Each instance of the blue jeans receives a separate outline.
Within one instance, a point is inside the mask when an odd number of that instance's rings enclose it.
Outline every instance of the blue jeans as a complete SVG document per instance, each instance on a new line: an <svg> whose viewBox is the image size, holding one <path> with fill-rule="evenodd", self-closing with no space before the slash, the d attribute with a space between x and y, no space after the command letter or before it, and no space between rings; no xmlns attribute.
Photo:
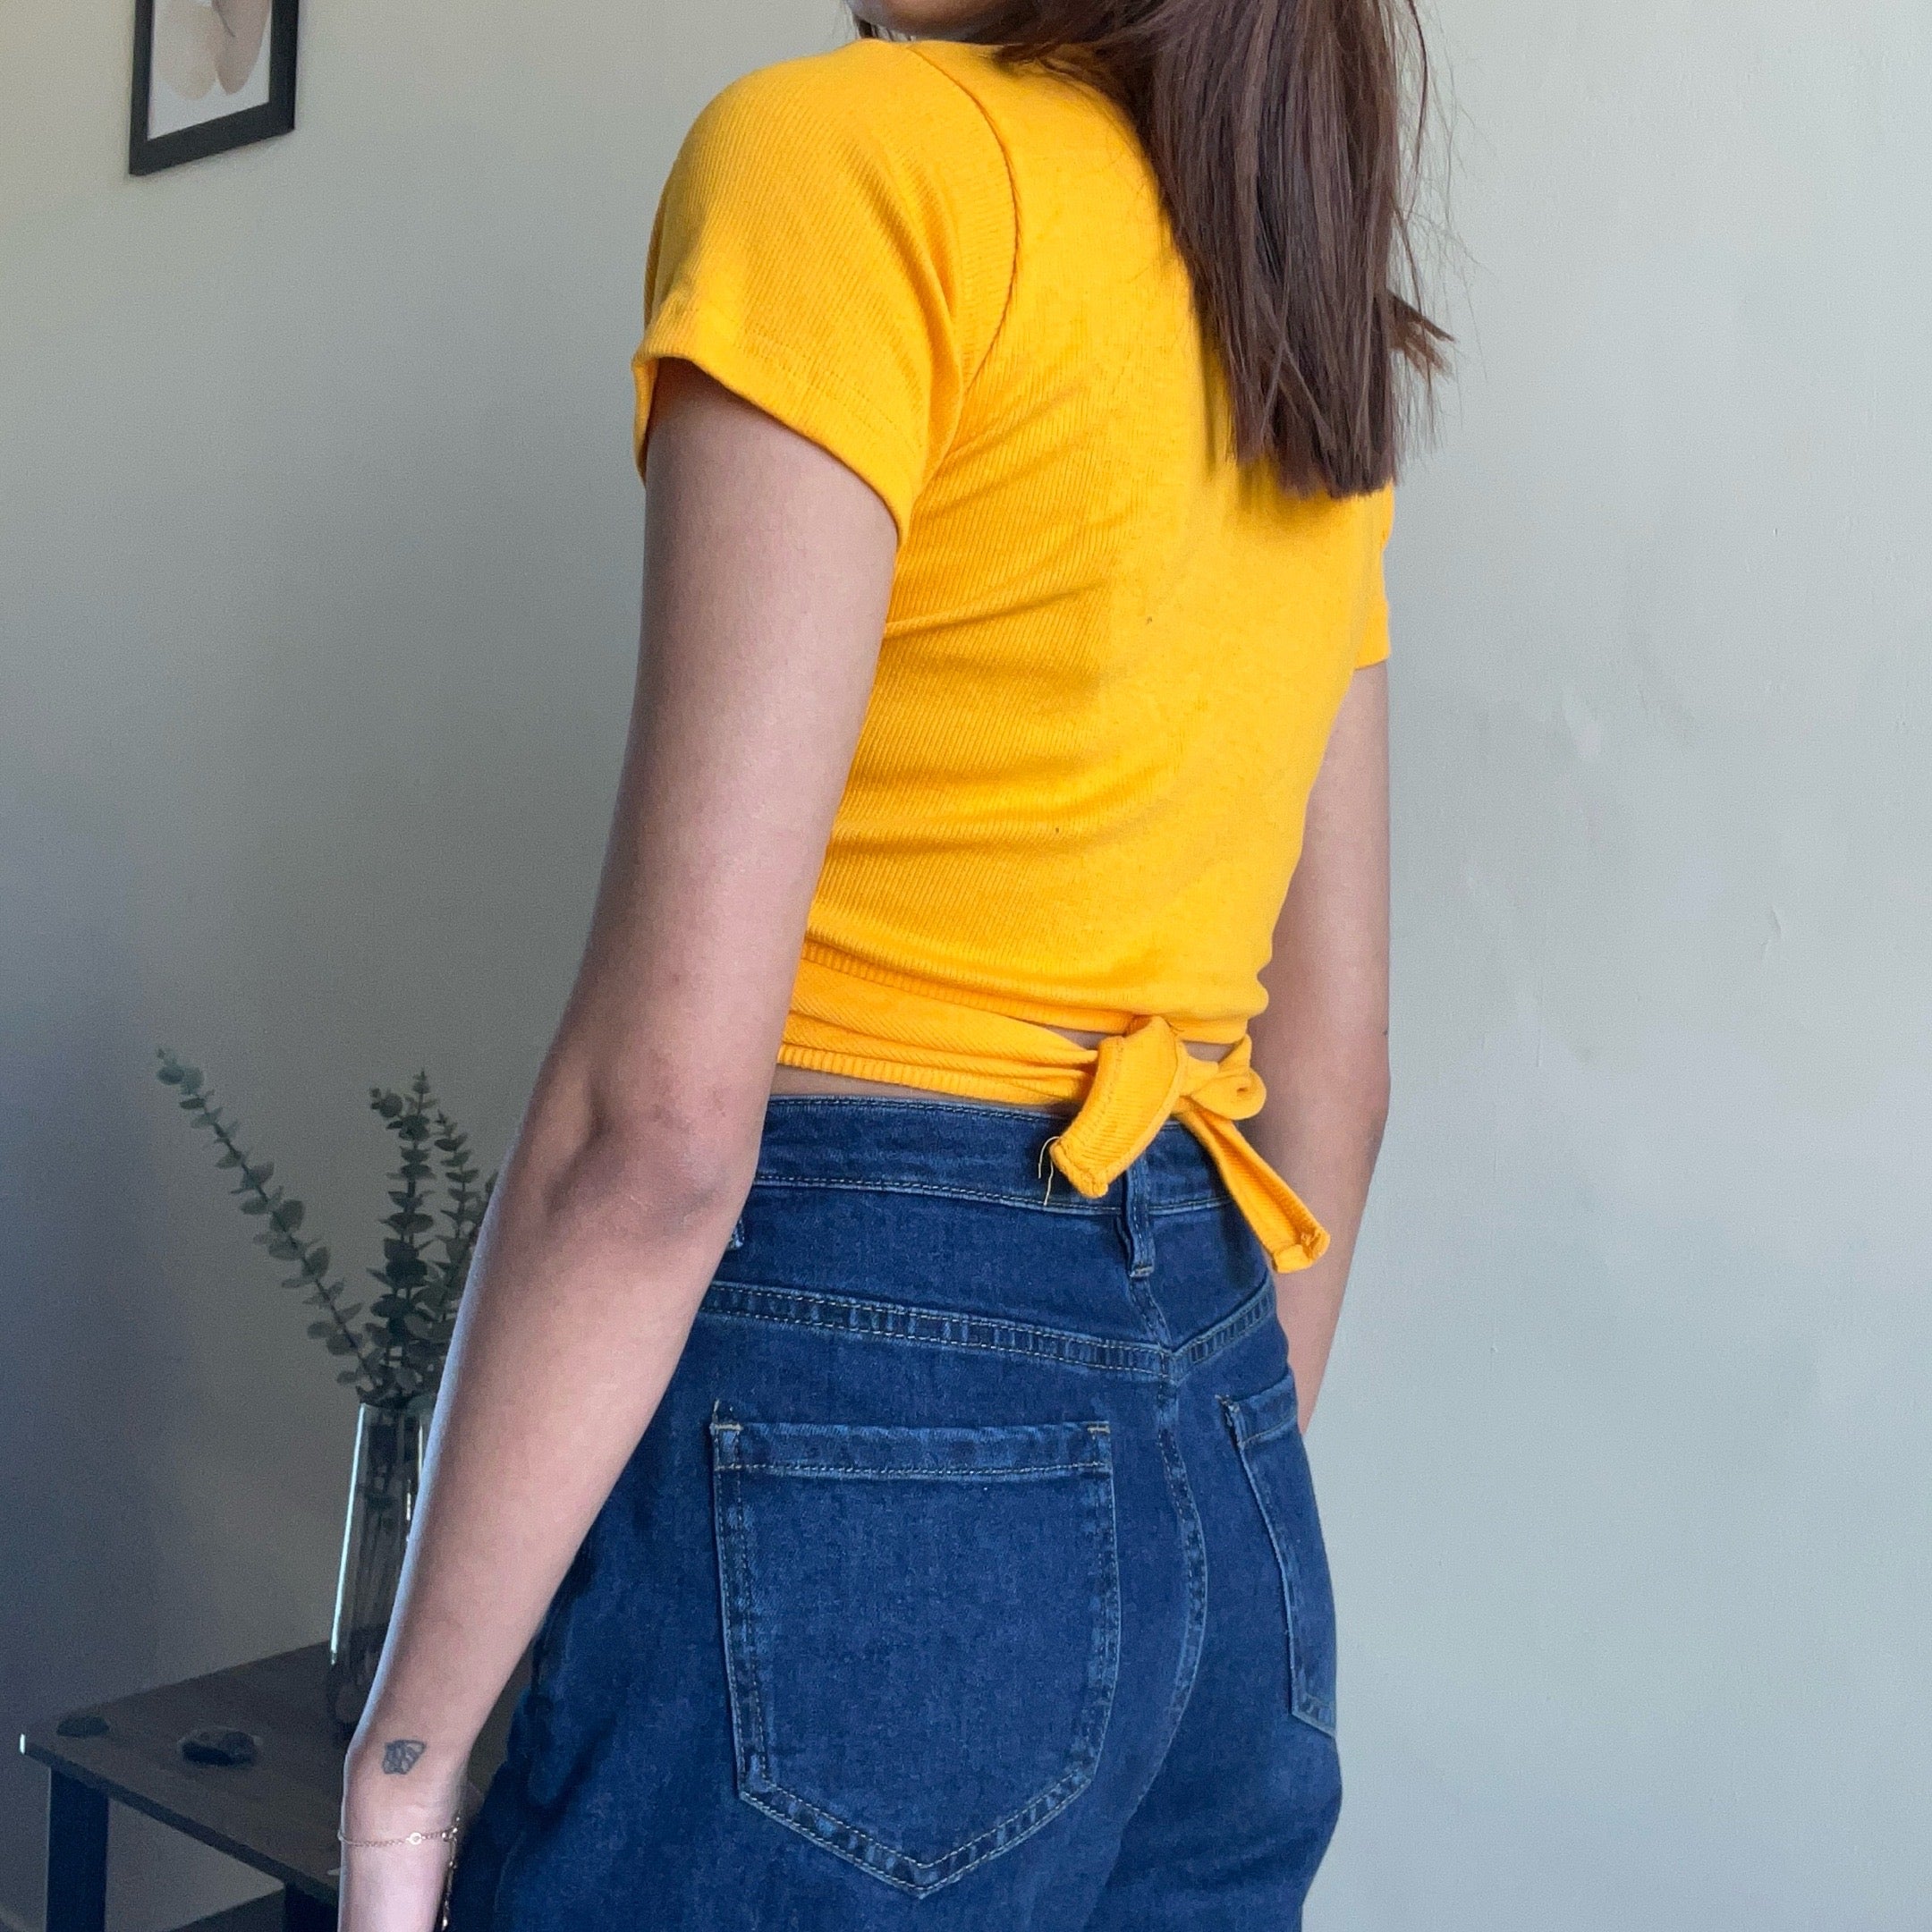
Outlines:
<svg viewBox="0 0 1932 1932"><path fill-rule="evenodd" d="M667 1393L547 1612L503 1766L463 1843L453 1891L452 1932L1291 1932L1337 1818L1334 1614L1326 1563L1266 1257L1196 1140L1173 1121L1101 1199L1082 1198L1039 1164L1055 1112L883 1097L779 1096L769 1102L756 1180Z"/></svg>

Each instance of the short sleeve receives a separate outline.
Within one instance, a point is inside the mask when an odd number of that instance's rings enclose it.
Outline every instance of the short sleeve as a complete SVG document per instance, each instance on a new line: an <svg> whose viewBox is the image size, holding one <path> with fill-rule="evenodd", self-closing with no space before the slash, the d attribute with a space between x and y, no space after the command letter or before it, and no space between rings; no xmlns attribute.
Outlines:
<svg viewBox="0 0 1932 1932"><path fill-rule="evenodd" d="M1354 668L1360 669L1386 660L1390 654L1390 624L1385 584L1385 549L1394 522L1394 487L1386 485L1376 503L1372 523L1374 538L1368 563L1368 582L1362 624L1358 641Z"/></svg>
<svg viewBox="0 0 1932 1932"><path fill-rule="evenodd" d="M632 447L642 473L656 369L662 357L682 357L847 464L884 499L903 539L915 500L950 444L964 398L1004 316L1015 257L1013 197L1003 148L981 110L960 85L908 44L860 40L834 52L761 69L730 85L704 109L681 147L658 205L647 267L644 337L632 362L637 398Z"/></svg>

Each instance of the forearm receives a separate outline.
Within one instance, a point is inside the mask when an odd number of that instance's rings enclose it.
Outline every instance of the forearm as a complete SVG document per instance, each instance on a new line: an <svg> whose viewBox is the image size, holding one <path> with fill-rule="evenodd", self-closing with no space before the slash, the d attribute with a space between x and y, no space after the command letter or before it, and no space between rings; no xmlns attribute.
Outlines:
<svg viewBox="0 0 1932 1932"><path fill-rule="evenodd" d="M417 1812L445 1822L460 1792L469 1751L584 1536L662 1398L750 1178L750 1157L718 1160L705 1173L679 1142L676 1116L640 1131L597 1122L562 1076L540 1085L486 1221L445 1371L410 1552L382 1664L352 1751L344 1803L351 1832L409 1823ZM406 1784L393 1774L411 1758Z"/></svg>
<svg viewBox="0 0 1932 1932"><path fill-rule="evenodd" d="M1314 1410L1332 1346L1386 1117L1388 1081L1385 1044L1379 1032L1326 1041L1302 1040L1278 1051L1267 1051L1257 1032L1257 1062L1268 1091L1263 1111L1244 1129L1250 1140L1302 1197L1331 1236L1323 1258L1305 1269L1276 1275L1277 1306L1296 1378L1301 1419L1305 1428Z"/></svg>
<svg viewBox="0 0 1932 1932"><path fill-rule="evenodd" d="M1301 852L1275 930L1271 956L1261 976L1268 1002L1250 1024L1252 1063L1267 1090L1262 1111L1247 1125L1250 1140L1306 1202L1331 1235L1324 1258L1309 1268L1276 1277L1277 1299L1305 1428L1315 1404L1328 1359L1385 1123L1389 1093L1387 681L1380 664L1357 670L1338 712L1310 797Z"/></svg>

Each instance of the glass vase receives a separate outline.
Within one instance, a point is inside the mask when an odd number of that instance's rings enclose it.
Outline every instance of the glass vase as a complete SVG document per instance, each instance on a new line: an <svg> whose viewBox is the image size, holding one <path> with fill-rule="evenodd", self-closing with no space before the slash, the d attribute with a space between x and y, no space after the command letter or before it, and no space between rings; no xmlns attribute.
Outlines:
<svg viewBox="0 0 1932 1932"><path fill-rule="evenodd" d="M397 1409L360 1404L330 1642L326 1692L329 1714L343 1740L352 1733L367 1700L388 1627L419 1490L428 1419Z"/></svg>

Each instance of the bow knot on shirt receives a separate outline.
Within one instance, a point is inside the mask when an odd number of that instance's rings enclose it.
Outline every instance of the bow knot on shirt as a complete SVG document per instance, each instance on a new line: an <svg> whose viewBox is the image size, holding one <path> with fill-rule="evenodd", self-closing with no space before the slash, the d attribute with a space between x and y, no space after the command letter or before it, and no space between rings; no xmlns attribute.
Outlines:
<svg viewBox="0 0 1932 1932"><path fill-rule="evenodd" d="M1046 1143L1046 1155L1080 1194L1096 1199L1144 1151L1170 1117L1179 1121L1204 1148L1278 1273L1304 1268L1326 1252L1329 1236L1301 1200L1241 1133L1236 1123L1259 1112L1267 1089L1250 1063L1251 1042L1245 1031L1217 1063L1190 1053L1184 1038L1164 1014L1140 1015L1093 1047L1073 1041L1055 1028L930 995L903 976L875 978L807 942L778 1057L784 1063L1017 1104L1068 1099L1079 1103L1072 1120Z"/></svg>
<svg viewBox="0 0 1932 1932"><path fill-rule="evenodd" d="M1250 1064L1251 1042L1245 1032L1217 1063L1194 1055L1171 1022L1158 1014L1139 1017L1126 1030L1099 1041L1084 1097L1072 1123L1046 1144L1050 1159L1082 1195L1096 1199L1147 1148L1170 1116L1180 1120L1206 1148L1279 1272L1304 1267L1325 1252L1329 1238L1301 1200L1233 1125L1260 1111L1266 1089Z"/></svg>

